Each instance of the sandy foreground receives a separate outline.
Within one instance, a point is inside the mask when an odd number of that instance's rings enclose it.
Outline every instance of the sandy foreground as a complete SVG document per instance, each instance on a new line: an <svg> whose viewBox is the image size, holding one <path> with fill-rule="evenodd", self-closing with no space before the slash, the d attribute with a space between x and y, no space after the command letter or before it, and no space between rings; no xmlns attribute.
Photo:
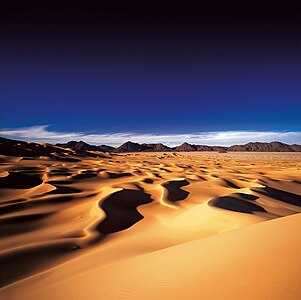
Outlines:
<svg viewBox="0 0 301 300"><path fill-rule="evenodd" d="M33 159L0 156L0 299L9 299L166 299L301 299L301 173L301 153L237 153L191 152L187 153L148 153L108 154L102 159L88 157L58 161L50 160L47 156Z"/></svg>

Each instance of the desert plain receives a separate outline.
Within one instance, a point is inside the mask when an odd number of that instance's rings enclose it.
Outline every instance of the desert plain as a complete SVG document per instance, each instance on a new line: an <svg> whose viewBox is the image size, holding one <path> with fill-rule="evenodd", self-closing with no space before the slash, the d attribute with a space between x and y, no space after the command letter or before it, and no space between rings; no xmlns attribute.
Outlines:
<svg viewBox="0 0 301 300"><path fill-rule="evenodd" d="M6 300L105 299L301 299L301 153L255 153L239 152L231 153L201 152L161 153L149 152L145 153L106 153L100 157L80 157L57 160L50 157L27 157L1 156L0 175L0 298Z"/></svg>

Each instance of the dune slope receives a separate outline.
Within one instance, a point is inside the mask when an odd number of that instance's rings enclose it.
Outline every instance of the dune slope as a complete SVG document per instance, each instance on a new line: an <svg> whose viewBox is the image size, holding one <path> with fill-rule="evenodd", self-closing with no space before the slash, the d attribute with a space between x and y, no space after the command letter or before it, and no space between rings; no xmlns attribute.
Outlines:
<svg viewBox="0 0 301 300"><path fill-rule="evenodd" d="M257 224L234 231L197 240L129 259L85 272L78 273L56 282L55 278L60 278L61 268L48 281L46 276L38 276L2 291L2 296L13 299L21 295L23 299L163 299L180 299L299 299L301 295L301 288L299 283L301 254L301 235L299 230L301 223L301 214ZM33 287L32 293L28 294L22 294L29 287ZM72 263L64 267L72 269ZM89 261L91 257L87 256L84 261Z"/></svg>

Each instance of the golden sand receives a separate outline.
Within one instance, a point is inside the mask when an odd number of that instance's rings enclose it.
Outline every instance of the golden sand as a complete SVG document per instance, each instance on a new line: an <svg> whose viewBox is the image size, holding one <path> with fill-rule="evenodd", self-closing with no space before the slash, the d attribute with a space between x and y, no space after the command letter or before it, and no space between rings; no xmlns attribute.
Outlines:
<svg viewBox="0 0 301 300"><path fill-rule="evenodd" d="M301 229L301 153L232 153L194 152L190 153L148 153L108 154L102 159L83 157L79 162L52 161L48 158L22 159L2 156L0 174L0 268L1 299L223 299L301 299L301 289L299 281L301 274Z"/></svg>

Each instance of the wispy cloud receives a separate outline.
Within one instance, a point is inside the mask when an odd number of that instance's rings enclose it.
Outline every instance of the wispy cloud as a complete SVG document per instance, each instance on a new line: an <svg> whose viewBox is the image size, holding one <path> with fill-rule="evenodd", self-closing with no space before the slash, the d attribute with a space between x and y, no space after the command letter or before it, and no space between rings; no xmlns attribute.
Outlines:
<svg viewBox="0 0 301 300"><path fill-rule="evenodd" d="M104 144L112 145L114 146L119 145L129 140L140 143L158 143L160 142L170 146L178 145L184 142L195 144L218 145L222 145L226 146L236 144L242 144L253 141L265 142L278 141L291 144L301 142L301 132L267 131L220 131L204 132L181 134L145 134L129 132L123 133L110 133L100 134L85 132L63 132L51 130L49 125L45 125L41 126L36 126L13 129L0 129L0 136L13 139L37 142L62 143L72 140L82 140L88 143L97 145Z"/></svg>

